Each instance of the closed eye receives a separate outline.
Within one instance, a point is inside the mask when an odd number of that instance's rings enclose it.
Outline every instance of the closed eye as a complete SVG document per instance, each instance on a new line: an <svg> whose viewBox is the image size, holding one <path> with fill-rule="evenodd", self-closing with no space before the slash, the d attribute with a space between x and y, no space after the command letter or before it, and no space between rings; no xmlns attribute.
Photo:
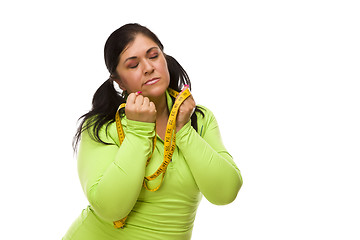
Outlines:
<svg viewBox="0 0 360 240"><path fill-rule="evenodd" d="M160 55L157 54L153 54L155 55L148 57L151 59L155 59Z"/></svg>
<svg viewBox="0 0 360 240"><path fill-rule="evenodd" d="M150 59L154 59L158 57L160 55L158 53L154 53L149 56Z"/></svg>
<svg viewBox="0 0 360 240"><path fill-rule="evenodd" d="M140 64L138 63L135 65L130 65L129 68L134 69Z"/></svg>

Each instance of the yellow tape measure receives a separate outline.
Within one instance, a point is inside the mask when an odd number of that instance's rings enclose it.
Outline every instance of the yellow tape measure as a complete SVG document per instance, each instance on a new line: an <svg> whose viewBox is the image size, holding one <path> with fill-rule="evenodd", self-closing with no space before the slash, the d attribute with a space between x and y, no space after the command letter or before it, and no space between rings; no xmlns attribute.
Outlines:
<svg viewBox="0 0 360 240"><path fill-rule="evenodd" d="M151 175L144 178L143 186L150 191L157 191L160 187L164 178L166 170L172 158L176 145L176 119L180 105L191 95L188 86L184 86L186 87L179 93L172 89L168 88L169 94L175 98L175 102L173 106L169 116L165 134L164 147L164 159L162 163L158 169ZM127 105L124 103L119 106L119 107L117 112L115 116L117 130L120 144L122 144L123 140L125 139L125 135L122 126L119 111ZM162 173L162 178L160 183L157 187L153 189L149 189L146 182L156 179ZM122 228L124 227L127 216L120 220L113 222L115 228ZM156 135L153 141L153 153L155 148L156 142ZM146 166L149 164L152 154L147 160Z"/></svg>

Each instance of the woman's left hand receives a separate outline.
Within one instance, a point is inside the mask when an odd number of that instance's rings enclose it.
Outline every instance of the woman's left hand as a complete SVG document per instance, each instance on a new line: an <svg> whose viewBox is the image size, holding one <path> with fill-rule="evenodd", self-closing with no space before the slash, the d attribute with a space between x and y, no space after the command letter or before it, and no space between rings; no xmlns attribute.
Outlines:
<svg viewBox="0 0 360 240"><path fill-rule="evenodd" d="M196 104L194 99L192 95L190 95L180 106L178 112L176 124L176 132L178 132L185 124L189 122L191 117L195 110Z"/></svg>

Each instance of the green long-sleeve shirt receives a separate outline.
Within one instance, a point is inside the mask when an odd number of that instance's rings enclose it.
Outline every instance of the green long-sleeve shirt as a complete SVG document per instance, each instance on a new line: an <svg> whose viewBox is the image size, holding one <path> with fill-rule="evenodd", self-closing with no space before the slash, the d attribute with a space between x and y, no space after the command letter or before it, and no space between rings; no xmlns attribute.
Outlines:
<svg viewBox="0 0 360 240"><path fill-rule="evenodd" d="M104 145L93 140L89 135L88 131L83 132L78 153L78 171L82 187L89 201L90 205L71 226L64 238L73 240L82 239L86 240L115 239L127 240L132 239L142 240L155 239L185 240L190 239L197 208L202 194L211 202L215 204L228 204L234 200L242 184L242 177L232 158L223 145L217 123L213 114L207 108L202 107L205 117L198 115L198 132L188 122L176 135L176 148L165 175L163 183L158 191L150 192L142 186L144 176L149 176L159 167L163 160L164 142L156 135L154 123L147 123L129 120L124 117L122 123L126 138L120 147L115 123L111 124L107 130L104 126L99 136L106 142L113 143L113 145ZM124 229L114 229L113 221L119 220L128 215ZM156 179L147 183L150 188L155 188L161 182L161 175ZM149 165L145 167L146 161L151 154L153 147L153 137L157 137L157 142ZM167 95L169 104L172 99Z"/></svg>

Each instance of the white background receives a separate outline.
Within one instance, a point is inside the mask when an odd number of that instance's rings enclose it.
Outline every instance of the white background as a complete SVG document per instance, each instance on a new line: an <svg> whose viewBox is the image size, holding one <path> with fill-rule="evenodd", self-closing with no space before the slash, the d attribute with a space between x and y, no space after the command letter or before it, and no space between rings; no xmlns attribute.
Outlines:
<svg viewBox="0 0 360 240"><path fill-rule="evenodd" d="M360 79L360 9L355 1L340 0L262 1L70 1L2 1L0 5L1 153L1 233L9 239L60 239L87 203L80 186L71 145L78 117L88 111L94 91L109 77L103 59L103 46L110 33L123 24L137 22L146 26L156 33L165 46L165 52L175 57L187 71L193 83L193 94L197 103L211 108L217 117L222 132L223 140L242 172L244 184L236 200L228 206L213 206L204 199L199 208L192 239L279 239L360 239L360 178L359 174L360 114L360 89L358 84Z"/></svg>

